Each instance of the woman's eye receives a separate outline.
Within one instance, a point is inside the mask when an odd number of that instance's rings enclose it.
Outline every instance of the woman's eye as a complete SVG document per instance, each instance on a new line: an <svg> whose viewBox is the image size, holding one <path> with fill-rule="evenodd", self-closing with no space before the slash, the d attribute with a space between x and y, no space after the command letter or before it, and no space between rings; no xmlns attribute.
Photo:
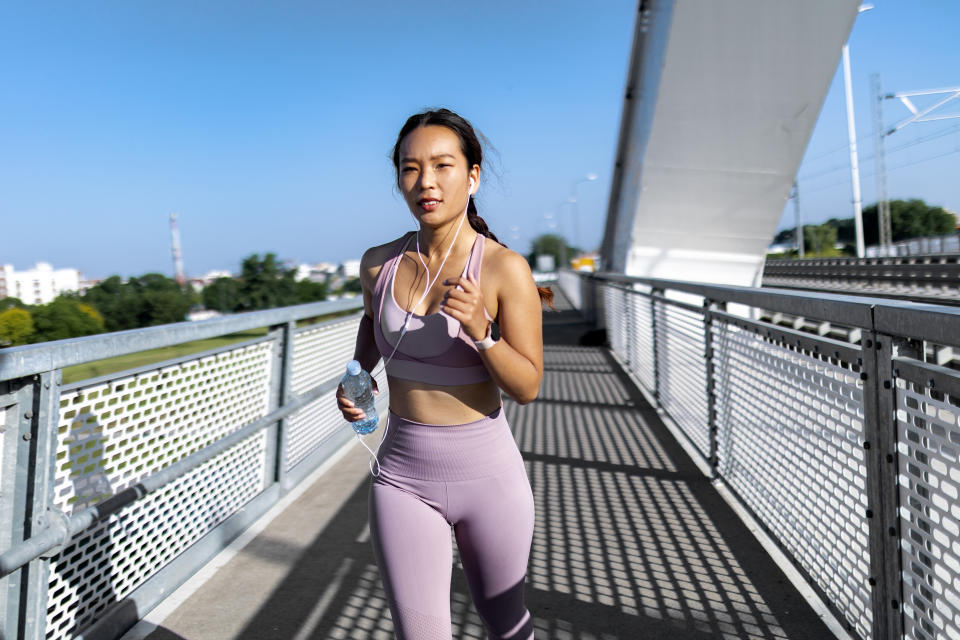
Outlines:
<svg viewBox="0 0 960 640"><path fill-rule="evenodd" d="M405 167L401 169L401 173L406 173L411 171L415 171L415 168L413 167Z"/></svg>

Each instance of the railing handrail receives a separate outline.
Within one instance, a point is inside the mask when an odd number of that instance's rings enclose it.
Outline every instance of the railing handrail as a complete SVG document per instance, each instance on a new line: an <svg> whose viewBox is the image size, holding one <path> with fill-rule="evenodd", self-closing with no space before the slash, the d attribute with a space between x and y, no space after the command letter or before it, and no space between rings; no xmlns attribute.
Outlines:
<svg viewBox="0 0 960 640"><path fill-rule="evenodd" d="M709 284L634 276L607 272L600 272L587 276L598 280L627 284L642 284L655 289L667 289L689 293L713 300L719 300L824 320L850 326L887 332L904 332L912 337L950 345L960 333L960 308L929 303L891 300L887 298L819 292L807 292L785 289Z"/></svg>
<svg viewBox="0 0 960 640"><path fill-rule="evenodd" d="M841 256L805 258L774 259L765 261L764 268L796 266L821 266L860 265L895 266L899 263L912 266L934 266L939 264L923 262L917 265L916 260L942 259L955 260L960 259L960 252L950 252L946 253L882 256L867 256L863 257Z"/></svg>
<svg viewBox="0 0 960 640"><path fill-rule="evenodd" d="M237 314L195 322L188 321L152 327L127 330L37 344L0 349L0 380L16 379L77 364L223 335L260 327L275 325L331 313L363 308L362 297L319 302Z"/></svg>

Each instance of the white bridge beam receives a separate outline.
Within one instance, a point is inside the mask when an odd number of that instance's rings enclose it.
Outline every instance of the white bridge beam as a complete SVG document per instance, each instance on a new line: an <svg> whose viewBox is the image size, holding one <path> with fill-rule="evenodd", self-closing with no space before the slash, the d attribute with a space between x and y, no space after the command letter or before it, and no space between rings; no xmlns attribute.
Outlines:
<svg viewBox="0 0 960 640"><path fill-rule="evenodd" d="M798 2L759 0L642 0L631 56L602 252L606 269L630 275L742 285L758 285L766 248L773 236L796 173L857 12L860 0L805 0Z"/></svg>

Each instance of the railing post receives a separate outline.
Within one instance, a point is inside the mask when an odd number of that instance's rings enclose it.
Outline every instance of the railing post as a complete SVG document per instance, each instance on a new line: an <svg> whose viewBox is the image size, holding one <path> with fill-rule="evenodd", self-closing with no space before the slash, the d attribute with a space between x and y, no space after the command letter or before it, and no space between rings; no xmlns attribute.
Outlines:
<svg viewBox="0 0 960 640"><path fill-rule="evenodd" d="M862 344L861 377L863 381L864 419L864 455L866 470L867 512L870 554L870 578L873 619L873 638L898 639L903 635L899 510L897 431L894 400L895 393L892 367L893 337L872 330L864 333Z"/></svg>
<svg viewBox="0 0 960 640"><path fill-rule="evenodd" d="M16 381L1 381L0 386L0 553L24 539L24 519L26 488L26 474L21 472L21 466L17 464L22 445L19 423L19 408ZM27 574L19 570L0 581L0 637L16 638L19 622L21 577Z"/></svg>
<svg viewBox="0 0 960 640"><path fill-rule="evenodd" d="M632 357L633 351L635 320L631 307L631 294L629 289L630 285L625 285L622 290L624 315L625 320L624 325L624 351L623 358L628 370L636 373Z"/></svg>
<svg viewBox="0 0 960 640"><path fill-rule="evenodd" d="M51 371L7 382L0 410L5 412L3 424L3 456L2 497L4 550L44 530L50 517L49 510L53 505L57 438L56 424L59 414L59 395L60 371ZM0 633L4 637L37 640L45 637L46 614L49 579L49 558L38 558L3 580L4 593L0 609L5 621Z"/></svg>
<svg viewBox="0 0 960 640"><path fill-rule="evenodd" d="M595 281L590 273L581 273L579 275L581 306L580 312L583 318L595 329L597 324L596 305L594 294L594 289Z"/></svg>
<svg viewBox="0 0 960 640"><path fill-rule="evenodd" d="M663 289L652 288L650 292L650 310L651 324L653 371L654 384L653 395L654 400L657 407L662 406L660 395L660 362L658 345L659 343L658 337L659 323L657 320L657 297L663 295Z"/></svg>
<svg viewBox="0 0 960 640"><path fill-rule="evenodd" d="M296 328L296 321L288 321L287 323L270 328L278 334L278 350L271 377L270 410L281 407L287 403L292 394L292 378L294 339ZM287 417L279 420L275 426L267 430L268 446L268 461L272 461L272 467L268 462L268 485L274 482L280 483L281 494L286 492L287 460L287 434L289 421Z"/></svg>
<svg viewBox="0 0 960 640"><path fill-rule="evenodd" d="M607 329L605 289L608 285L605 281L599 279L594 276L590 276L591 288L595 318L595 328L600 329ZM608 333L608 342L609 340L609 331Z"/></svg>
<svg viewBox="0 0 960 640"><path fill-rule="evenodd" d="M708 426L709 432L709 456L708 461L710 465L712 479L716 479L718 474L718 430L716 410L715 383L713 356L713 338L712 333L713 317L711 312L713 302L709 299L705 298L703 302L704 328L706 387Z"/></svg>

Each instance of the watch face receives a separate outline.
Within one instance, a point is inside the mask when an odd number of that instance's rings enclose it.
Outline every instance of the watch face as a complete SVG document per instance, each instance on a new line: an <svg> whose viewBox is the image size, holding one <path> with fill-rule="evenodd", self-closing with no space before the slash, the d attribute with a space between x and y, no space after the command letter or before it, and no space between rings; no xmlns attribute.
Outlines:
<svg viewBox="0 0 960 640"><path fill-rule="evenodd" d="M499 328L496 322L491 322L490 337L495 341L500 339L500 333Z"/></svg>

